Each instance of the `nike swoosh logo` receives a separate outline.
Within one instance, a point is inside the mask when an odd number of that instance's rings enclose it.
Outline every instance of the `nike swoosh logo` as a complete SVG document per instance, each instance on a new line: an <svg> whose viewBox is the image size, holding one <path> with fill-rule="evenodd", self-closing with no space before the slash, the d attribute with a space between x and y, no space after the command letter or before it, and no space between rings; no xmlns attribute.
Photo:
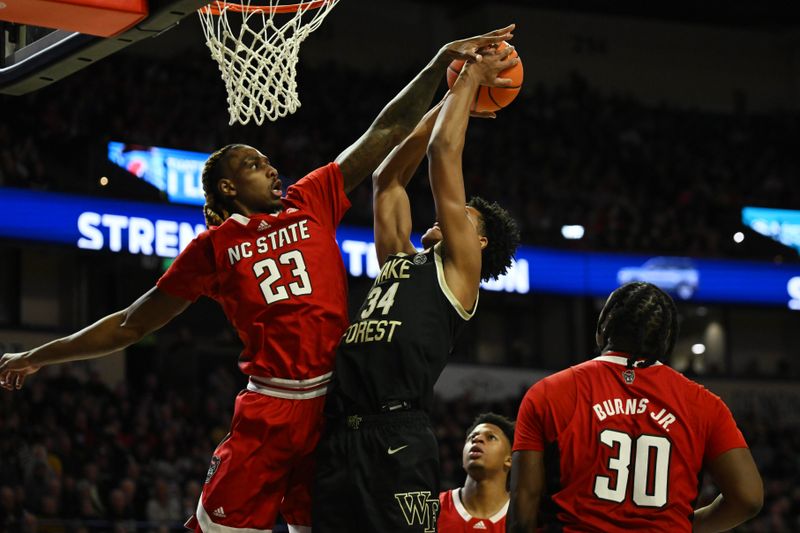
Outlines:
<svg viewBox="0 0 800 533"><path fill-rule="evenodd" d="M404 445L397 448L393 448L389 447L387 451L388 455L392 455L408 447L408 445Z"/></svg>

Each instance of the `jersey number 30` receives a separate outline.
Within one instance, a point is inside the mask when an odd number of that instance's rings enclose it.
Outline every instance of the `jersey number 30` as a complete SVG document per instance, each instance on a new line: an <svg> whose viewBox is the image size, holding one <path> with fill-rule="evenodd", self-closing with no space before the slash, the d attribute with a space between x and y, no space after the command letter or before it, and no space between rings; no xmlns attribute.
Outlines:
<svg viewBox="0 0 800 533"><path fill-rule="evenodd" d="M668 502L668 485L671 442L664 437L649 435L641 435L635 439L635 449L632 445L633 439L629 434L605 428L600 434L601 443L613 449L618 446L618 453L609 459L608 468L616 473L615 483L610 477L599 475L595 477L594 493L599 499L620 503L624 501L627 495L631 461L634 458L632 496L633 504L642 507L662 507Z"/></svg>
<svg viewBox="0 0 800 533"><path fill-rule="evenodd" d="M298 296L310 294L312 289L302 253L298 250L291 250L281 255L277 261L282 264L294 266L291 273L295 280L285 285L275 283L281 279L281 273L274 258L264 259L253 264L253 271L258 279L266 273L269 274L259 284L267 305L275 302L288 299L290 290L292 295Z"/></svg>

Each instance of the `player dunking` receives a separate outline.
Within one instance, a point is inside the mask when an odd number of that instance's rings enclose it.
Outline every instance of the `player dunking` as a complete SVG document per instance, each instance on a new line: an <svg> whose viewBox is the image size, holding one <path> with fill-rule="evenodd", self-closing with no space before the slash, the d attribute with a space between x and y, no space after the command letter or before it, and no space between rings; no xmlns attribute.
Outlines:
<svg viewBox="0 0 800 533"><path fill-rule="evenodd" d="M463 487L440 493L439 497L440 503L438 526L438 533L474 533L478 531L486 533L505 533L505 521L509 500L508 488L511 465L511 451L514 439L514 423L502 415L491 413L485 413L478 416L468 430L462 454L462 465L468 476Z"/></svg>
<svg viewBox="0 0 800 533"><path fill-rule="evenodd" d="M381 270L352 324L344 334L336 357L334 375L326 408L326 430L318 448L313 520L316 533L365 531L387 533L403 531L434 531L438 506L438 446L427 415L433 399L433 386L445 365L456 336L476 310L480 280L498 277L510 265L520 234L506 211L477 198L466 203L461 160L470 107L480 84L506 84L496 74L515 63L510 47L502 51L487 51L481 62L469 63L444 101L432 109L373 175L375 243ZM424 251L418 253L410 241L412 223L406 186L427 151L438 223L423 235Z"/></svg>
<svg viewBox="0 0 800 533"><path fill-rule="evenodd" d="M652 284L633 282L613 291L600 315L595 336L602 355L541 380L528 391L519 409L514 446L508 532L536 532L537 524L565 531L594 531L608 533L636 531L667 532L724 532L758 513L764 494L761 479L744 439L724 402L707 390L658 361L671 355L677 337L677 311L671 297ZM707 468L722 493L711 505L693 511L702 470Z"/></svg>
<svg viewBox="0 0 800 533"><path fill-rule="evenodd" d="M331 163L312 172L282 193L282 184L271 161L259 151L246 145L229 145L215 152L207 161L202 176L207 202L204 211L210 230L201 234L181 253L156 286L124 310L109 315L81 331L26 352L4 354L0 362L0 384L7 388L20 388L25 377L45 365L99 357L123 349L166 324L201 295L218 301L245 345L238 365L250 378L247 389L237 397L231 431L214 453L196 514L187 525L199 531L270 532L280 511L293 532L310 529L310 485L313 475L313 451L319 438L322 409L337 343L347 326L346 277L334 229L349 206L347 195L415 125L428 107L450 61L455 58L477 59L477 49L511 38L510 27L445 45L415 79L384 108L366 132Z"/></svg>

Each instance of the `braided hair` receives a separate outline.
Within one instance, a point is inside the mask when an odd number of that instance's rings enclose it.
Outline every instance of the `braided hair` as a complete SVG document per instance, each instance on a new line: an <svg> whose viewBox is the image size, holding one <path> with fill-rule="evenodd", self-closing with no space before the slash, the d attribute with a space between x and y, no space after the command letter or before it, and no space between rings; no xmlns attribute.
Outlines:
<svg viewBox="0 0 800 533"><path fill-rule="evenodd" d="M218 226L222 224L231 214L227 206L225 200L219 192L217 185L219 181L223 178L223 168L222 163L226 160L226 156L231 149L244 147L244 145L238 144L230 144L211 154L204 164L202 175L202 181L205 198L205 204L203 210L205 222L207 227Z"/></svg>
<svg viewBox="0 0 800 533"><path fill-rule="evenodd" d="M652 366L657 360L669 357L674 348L678 332L678 317L676 305L670 296L652 283L634 282L622 286L612 293L601 312L597 326L598 337L601 341L600 350L608 349L628 353L628 368L633 368L636 359L645 358L635 366L642 367Z"/></svg>

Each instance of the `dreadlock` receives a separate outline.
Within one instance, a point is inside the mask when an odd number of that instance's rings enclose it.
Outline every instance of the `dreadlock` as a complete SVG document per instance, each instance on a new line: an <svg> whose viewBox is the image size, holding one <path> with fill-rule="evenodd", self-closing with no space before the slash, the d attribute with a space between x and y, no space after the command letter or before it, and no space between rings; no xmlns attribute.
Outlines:
<svg viewBox="0 0 800 533"><path fill-rule="evenodd" d="M505 435L509 441L512 447L515 439L514 438L515 423L507 417L491 412L487 412L478 415L473 421L466 433L467 438L478 425L483 424L492 424L498 427Z"/></svg>
<svg viewBox="0 0 800 533"><path fill-rule="evenodd" d="M518 226L509 213L495 202L491 204L483 198L475 196L471 198L467 205L479 211L481 215L480 233L487 238L488 243L482 254L481 280L495 279L506 272L511 265L513 257L520 241L520 232Z"/></svg>
<svg viewBox="0 0 800 533"><path fill-rule="evenodd" d="M616 350L629 354L628 368L633 368L636 359L643 357L645 361L638 363L638 367L649 367L659 359L667 358L672 353L678 333L678 315L676 305L670 296L653 284L642 282L633 282L622 286L611 294L599 317L597 330L603 344L598 348Z"/></svg>
<svg viewBox="0 0 800 533"><path fill-rule="evenodd" d="M205 204L203 210L206 227L219 226L230 216L230 211L226 208L224 199L219 193L217 186L218 182L223 176L223 171L221 162L225 160L225 156L232 149L244 146L240 144L230 144L211 154L204 164L202 175L202 181L205 198Z"/></svg>

